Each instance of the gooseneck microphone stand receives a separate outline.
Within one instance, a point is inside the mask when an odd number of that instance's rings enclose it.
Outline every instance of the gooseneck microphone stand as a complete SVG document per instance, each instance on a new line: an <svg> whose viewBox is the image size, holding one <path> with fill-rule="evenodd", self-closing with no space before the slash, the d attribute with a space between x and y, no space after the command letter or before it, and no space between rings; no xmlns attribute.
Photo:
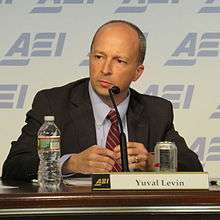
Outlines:
<svg viewBox="0 0 220 220"><path fill-rule="evenodd" d="M112 88L108 90L109 92L110 98L113 104L114 108L115 109L119 124L120 130L120 150L121 154L122 168L122 172L129 172L128 161L127 144L126 140L126 136L123 130L123 128L121 118L116 105L113 94L119 94L120 92L120 88L116 86L113 86Z"/></svg>

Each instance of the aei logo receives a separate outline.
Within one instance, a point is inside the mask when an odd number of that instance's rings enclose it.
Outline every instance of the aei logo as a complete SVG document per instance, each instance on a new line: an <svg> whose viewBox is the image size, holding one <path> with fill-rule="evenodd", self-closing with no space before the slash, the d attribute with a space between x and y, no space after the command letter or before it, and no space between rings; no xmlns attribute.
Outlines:
<svg viewBox="0 0 220 220"><path fill-rule="evenodd" d="M35 33L37 34L29 33L22 33L14 43L10 47L6 53L3 59L0 60L0 66L23 66L28 65L31 57L58 57L62 56L64 45L66 34L66 33L44 32L40 33Z"/></svg>
<svg viewBox="0 0 220 220"><path fill-rule="evenodd" d="M154 5L163 4L175 4L179 3L179 0L123 0L120 6L116 9L114 13L144 13L150 5L156 4Z"/></svg>
<svg viewBox="0 0 220 220"><path fill-rule="evenodd" d="M18 109L22 109L24 106L24 104L27 92L28 86L28 85L9 84L0 84L0 109L11 109L15 108Z"/></svg>
<svg viewBox="0 0 220 220"><path fill-rule="evenodd" d="M220 4L219 0L206 0L205 4L207 5L203 7L199 10L198 14L199 13L210 13L208 14L213 13L220 13Z"/></svg>
<svg viewBox="0 0 220 220"><path fill-rule="evenodd" d="M192 144L190 148L191 149L198 155L201 162L202 162L204 166L206 162L211 161L220 161L220 137L213 137L210 139L207 137L197 137ZM206 158L205 156L206 154Z"/></svg>
<svg viewBox="0 0 220 220"><path fill-rule="evenodd" d="M165 63L165 65L170 66L192 66L196 64L197 60L197 58L204 57L217 57L219 53L219 46L220 32L209 32L202 34L201 39L199 36L198 38L198 33L188 33L186 36L171 56L173 57Z"/></svg>
<svg viewBox="0 0 220 220"><path fill-rule="evenodd" d="M60 0L38 0L37 5L37 6L32 9L30 13L39 14L56 13L60 13L62 10L64 5L69 4L93 4L94 2L94 0Z"/></svg>
<svg viewBox="0 0 220 220"><path fill-rule="evenodd" d="M213 112L210 117L210 119L220 119L220 105L217 106L217 111Z"/></svg>
<svg viewBox="0 0 220 220"><path fill-rule="evenodd" d="M87 55L88 58L86 58L80 62L79 66L84 67L85 67L89 66L89 52Z"/></svg>
<svg viewBox="0 0 220 220"><path fill-rule="evenodd" d="M178 109L188 109L190 108L193 95L194 91L194 85L173 84L165 85L163 88L161 85L155 84L151 84L147 89L145 93L146 94L148 95L159 96L168 100L172 102L173 108Z"/></svg>

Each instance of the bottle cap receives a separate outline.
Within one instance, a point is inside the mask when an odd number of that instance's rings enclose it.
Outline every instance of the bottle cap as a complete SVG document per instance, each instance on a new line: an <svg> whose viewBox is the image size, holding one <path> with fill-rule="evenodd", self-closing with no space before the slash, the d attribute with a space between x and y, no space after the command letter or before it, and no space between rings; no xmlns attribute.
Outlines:
<svg viewBox="0 0 220 220"><path fill-rule="evenodd" d="M54 121L55 119L55 117L53 116L44 116L44 120L47 121Z"/></svg>

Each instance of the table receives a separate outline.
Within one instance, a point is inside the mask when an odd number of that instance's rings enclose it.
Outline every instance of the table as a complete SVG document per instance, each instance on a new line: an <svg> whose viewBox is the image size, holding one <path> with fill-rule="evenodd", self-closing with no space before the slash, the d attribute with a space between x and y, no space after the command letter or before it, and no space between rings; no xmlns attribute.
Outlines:
<svg viewBox="0 0 220 220"><path fill-rule="evenodd" d="M96 220L110 217L116 220L125 217L132 217L140 219L147 219L151 220L161 219L165 220L170 219L186 220L186 218L203 220L204 219L212 220L213 219L220 219L220 191L134 191L92 191L90 186L63 186L59 192L47 193L40 192L37 184L13 181L4 181L0 180L0 219L24 219L54 219L52 220L61 219L65 216L65 220L74 219L90 219L95 216Z"/></svg>

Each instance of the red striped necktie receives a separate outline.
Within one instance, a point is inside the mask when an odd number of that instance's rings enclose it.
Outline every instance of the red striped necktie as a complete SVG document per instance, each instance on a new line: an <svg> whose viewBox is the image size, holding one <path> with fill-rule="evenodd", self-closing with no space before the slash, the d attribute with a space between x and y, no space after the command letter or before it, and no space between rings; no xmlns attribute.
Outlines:
<svg viewBox="0 0 220 220"><path fill-rule="evenodd" d="M119 129L117 116L115 111L113 110L111 110L108 114L106 118L110 120L111 122L111 126L109 130L106 142L106 148L107 148L113 151L116 146L120 144L119 135ZM112 170L114 172L120 172L122 170L121 165L116 162L115 162L114 166Z"/></svg>

